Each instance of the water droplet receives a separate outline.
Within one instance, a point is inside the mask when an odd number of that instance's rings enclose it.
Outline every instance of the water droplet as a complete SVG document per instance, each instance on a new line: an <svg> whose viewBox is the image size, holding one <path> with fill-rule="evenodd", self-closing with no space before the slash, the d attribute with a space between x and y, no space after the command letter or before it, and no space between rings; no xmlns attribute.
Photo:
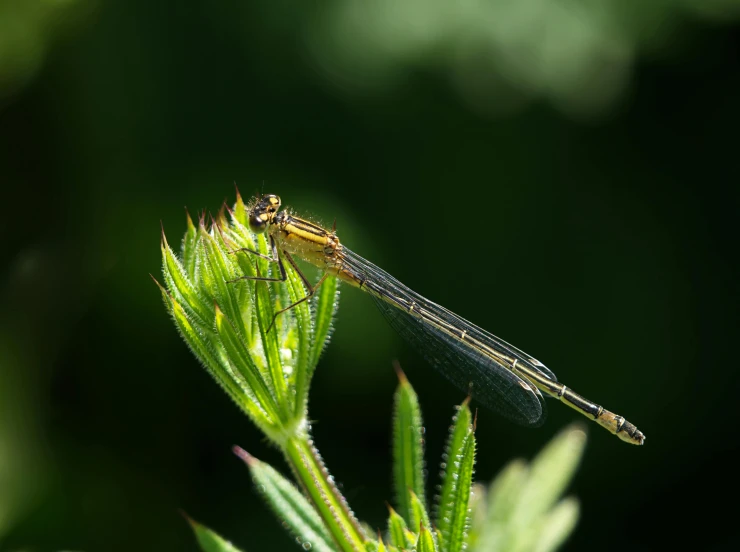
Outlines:
<svg viewBox="0 0 740 552"><path fill-rule="evenodd" d="M302 546L304 550L306 550L307 551L312 549L312 544L309 542L304 542Z"/></svg>

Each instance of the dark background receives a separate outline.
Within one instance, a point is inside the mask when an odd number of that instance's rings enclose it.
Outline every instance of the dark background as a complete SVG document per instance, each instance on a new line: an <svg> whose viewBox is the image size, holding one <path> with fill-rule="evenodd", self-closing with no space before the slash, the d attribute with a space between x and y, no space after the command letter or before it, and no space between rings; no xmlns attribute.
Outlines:
<svg viewBox="0 0 740 552"><path fill-rule="evenodd" d="M339 2L301 7L288 2L5 2L0 17L0 550L196 550L194 539L178 508L249 550L298 550L254 493L246 469L229 451L235 442L286 473L286 465L199 366L177 334L148 275L160 273L160 219L172 244L185 232L184 208L212 210L234 199L234 181L246 197L264 190L327 226L335 220L343 242L424 295L537 356L577 391L634 421L648 436L644 448L629 447L595 426L571 492L582 500L582 517L567 549L662 549L701 538L701 549L724 549L738 543L733 506L737 458L738 212L740 92L738 4L731 0L704 2L578 2L462 3L405 1L344 9ZM396 380L390 361L398 357L420 396L427 426L429 472L435 474L453 407L463 399L396 336L362 293L344 287L335 334L315 377L310 402L317 445L359 517L383 528L390 494L389 413ZM477 479L488 481L514 456L530 457L578 414L551 401L549 422L537 430L518 429L488 411L479 413Z"/></svg>

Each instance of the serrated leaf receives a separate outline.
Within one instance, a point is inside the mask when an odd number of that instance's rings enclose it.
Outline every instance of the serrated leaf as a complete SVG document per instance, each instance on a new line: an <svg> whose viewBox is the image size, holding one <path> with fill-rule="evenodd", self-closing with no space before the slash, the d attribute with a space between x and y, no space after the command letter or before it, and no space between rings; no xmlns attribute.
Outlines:
<svg viewBox="0 0 740 552"><path fill-rule="evenodd" d="M415 534L410 531L405 521L393 508L389 507L389 518L388 522L389 540L392 545L402 549L413 547L417 539Z"/></svg>
<svg viewBox="0 0 740 552"><path fill-rule="evenodd" d="M424 453L423 438L424 430L420 408L417 395L404 375L399 372L400 381L394 397L393 438L393 464L394 486L399 512L412 528L418 528L423 519L415 516L410 490L417 496L422 505L425 501L424 486Z"/></svg>
<svg viewBox="0 0 740 552"><path fill-rule="evenodd" d="M290 531L302 547L320 552L332 552L336 551L331 535L316 511L299 490L288 480L269 465L245 454L241 455L245 460L258 490L278 518Z"/></svg>
<svg viewBox="0 0 740 552"><path fill-rule="evenodd" d="M243 199L237 188L236 195L236 200L235 204L232 217L242 225L246 227L248 223L248 211Z"/></svg>
<svg viewBox="0 0 740 552"><path fill-rule="evenodd" d="M411 518L414 520L419 520L419 526L431 527L430 519L425 506L416 495L413 491L409 490L408 492L411 500ZM416 528L416 525L411 526ZM436 537L433 534L433 539ZM412 522L416 524L416 521Z"/></svg>
<svg viewBox="0 0 740 552"><path fill-rule="evenodd" d="M469 498L475 447L472 422L472 415L466 399L459 407L450 430L442 473L442 486L438 501L436 525L442 536L441 549L446 552L455 550L461 545L467 526L467 505ZM464 510L465 516L461 518L461 500L464 500ZM468 480L463 479L467 476Z"/></svg>
<svg viewBox="0 0 740 552"><path fill-rule="evenodd" d="M195 534L200 547L203 552L242 552L242 551L213 531L203 525L189 519L188 520Z"/></svg>
<svg viewBox="0 0 740 552"><path fill-rule="evenodd" d="M471 522L467 537L467 544L469 549L475 550L481 530L486 521L487 513L487 491L485 486L481 483L474 483L471 489L470 500L468 506Z"/></svg>
<svg viewBox="0 0 740 552"><path fill-rule="evenodd" d="M436 540L437 544L439 550L444 550L444 538L439 529L435 527L434 530L436 536Z"/></svg>
<svg viewBox="0 0 740 552"><path fill-rule="evenodd" d="M231 371L226 369L220 361L210 341L203 339L202 334L195 330L181 305L176 301L172 300L172 316L181 335L193 353L201 362L209 373L243 411L260 427L267 432L274 433L276 428L270 421L265 419L264 414L253 401L248 400L243 389Z"/></svg>
<svg viewBox="0 0 740 552"><path fill-rule="evenodd" d="M198 290L194 282L187 277L187 272L163 237L162 245L163 273L164 282L166 287L175 300L181 303L184 309L188 314L203 331L207 331L211 328L214 315L213 306Z"/></svg>
<svg viewBox="0 0 740 552"><path fill-rule="evenodd" d="M363 551L366 538L359 523L350 511L345 499L339 492L327 471L322 459L311 441L303 437L290 439L284 443L283 450L290 463L295 475L303 484L304 491L311 501L338 545L347 552Z"/></svg>
<svg viewBox="0 0 740 552"><path fill-rule="evenodd" d="M418 539L416 545L416 552L436 552L437 550L434 542L433 533L429 530L422 524L420 528Z"/></svg>
<svg viewBox="0 0 740 552"><path fill-rule="evenodd" d="M285 266L287 279L286 286L290 303L294 305L290 310L283 313L278 316L293 316L291 331L297 334L293 336L297 342L297 346L294 361L295 387L296 391L293 408L295 416L299 416L305 409L310 379L311 348L316 346L312 338L314 321L311 316L310 303L306 298L308 293L300 276L288 262Z"/></svg>
<svg viewBox="0 0 740 552"><path fill-rule="evenodd" d="M339 292L337 279L331 275L322 284L317 293L314 301L315 319L312 353L312 357L309 364L310 376L318 363L320 356L327 344L332 330L332 323L338 307L338 300Z"/></svg>
<svg viewBox="0 0 740 552"><path fill-rule="evenodd" d="M187 225L187 229L182 242L182 263L188 277L191 281L195 281L196 269L196 252L198 240L198 232L188 212L186 210Z"/></svg>
<svg viewBox="0 0 740 552"><path fill-rule="evenodd" d="M470 523L468 505L474 469L476 442L471 426L471 431L464 443L461 454L457 474L457 484L455 488L455 495L449 511L450 521L446 531L441 529L446 545L445 552L460 552L465 548L466 536Z"/></svg>
<svg viewBox="0 0 740 552"><path fill-rule="evenodd" d="M216 329L229 358L251 390L262 409L274 422L279 421L278 409L273 395L267 387L260 371L253 361L252 357L230 322L220 309L216 306Z"/></svg>
<svg viewBox="0 0 740 552"><path fill-rule="evenodd" d="M204 249L201 277L201 281L209 291L209 295L234 325L240 337L246 335L246 330L241 313L241 309L234 286L231 282L238 276L234 267L233 257L227 254L220 238L201 228L199 233L199 237Z"/></svg>
<svg viewBox="0 0 740 552"><path fill-rule="evenodd" d="M277 327L271 327L274 314L273 303L270 294L269 286L264 282L255 282L255 311L264 352L273 391L276 397L276 402L284 408L288 407L288 396L286 383L279 352L278 333ZM285 411L284 415L290 415L289 411Z"/></svg>

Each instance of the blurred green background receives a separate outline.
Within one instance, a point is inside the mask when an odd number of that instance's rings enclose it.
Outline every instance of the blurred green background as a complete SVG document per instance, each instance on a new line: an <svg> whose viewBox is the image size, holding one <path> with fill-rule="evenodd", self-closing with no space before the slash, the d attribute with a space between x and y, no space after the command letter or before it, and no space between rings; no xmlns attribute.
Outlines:
<svg viewBox="0 0 740 552"><path fill-rule="evenodd" d="M568 550L651 550L702 539L702 550L737 546L733 509L717 504L735 484L737 429L738 249L740 81L740 2L733 0L611 1L561 0L317 2L307 5L281 0L244 2L56 0L0 1L0 394L0 550L197 550L178 508L249 550L298 550L254 493L246 469L229 451L236 443L287 473L285 464L202 370L181 341L148 274L160 274L160 219L172 244L185 230L185 209L214 211L234 198L234 181L245 197L264 190L328 226L335 220L343 242L424 295L535 355L577 391L634 421L648 436L641 450L622 443L595 427L572 492L582 500L583 515ZM431 490L454 404L464 399L393 333L365 294L344 287L335 333L314 380L310 407L317 445L359 516L382 528L390 495L389 415L396 380L390 361L398 357L421 398L426 425ZM549 422L536 431L513 426L488 411L479 412L477 478L488 481L511 457L530 456L578 414L551 401Z"/></svg>

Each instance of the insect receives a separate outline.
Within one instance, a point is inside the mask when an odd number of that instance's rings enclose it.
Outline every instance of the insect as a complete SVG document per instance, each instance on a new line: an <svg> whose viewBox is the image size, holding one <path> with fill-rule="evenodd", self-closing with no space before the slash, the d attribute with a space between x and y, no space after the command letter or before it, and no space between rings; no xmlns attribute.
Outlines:
<svg viewBox="0 0 740 552"><path fill-rule="evenodd" d="M275 317L311 297L326 278L331 275L370 294L379 309L393 328L415 348L436 369L451 382L487 407L523 426L535 427L541 425L547 416L543 394L557 399L598 424L627 443L642 445L646 436L623 417L613 413L583 397L558 381L554 373L541 362L499 338L413 291L389 274L341 244L334 229L330 231L281 209L281 199L276 195L268 194L256 199L249 212L249 227L255 234L267 233L271 250L271 258L246 248L240 249L277 263L280 275L276 278L247 276L241 278L268 281L285 281L287 277L284 262L288 262L298 273L308 290L307 296L277 312ZM298 268L294 256L309 262L325 272L320 280L313 286Z"/></svg>

